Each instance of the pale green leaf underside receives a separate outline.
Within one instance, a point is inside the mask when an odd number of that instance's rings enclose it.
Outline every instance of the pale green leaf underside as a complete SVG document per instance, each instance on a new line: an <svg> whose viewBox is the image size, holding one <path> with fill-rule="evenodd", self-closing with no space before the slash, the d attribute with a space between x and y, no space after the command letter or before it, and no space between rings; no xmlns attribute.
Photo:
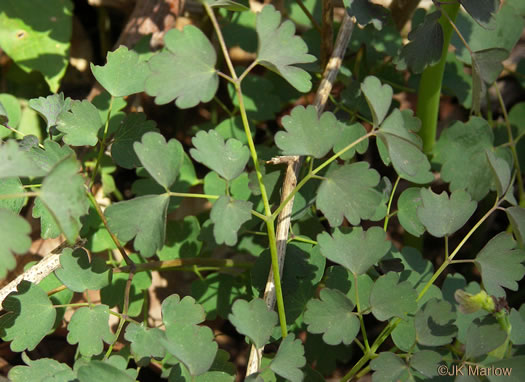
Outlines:
<svg viewBox="0 0 525 382"><path fill-rule="evenodd" d="M281 25L281 14L271 5L266 5L257 16L256 23L256 30L259 40L259 44L257 56L257 60L260 64L277 73L287 80L293 87L302 92L308 92L311 88L311 84L310 75L304 70L292 65L315 62L316 58L308 53L308 46L299 36L295 36L295 26L290 20L284 21Z"/></svg>
<svg viewBox="0 0 525 382"><path fill-rule="evenodd" d="M12 254L23 254L28 250L31 245L31 240L30 236L31 231L31 227L27 221L20 216L11 211L0 207L0 278L4 278L9 270L12 270L16 265L16 261Z"/></svg>
<svg viewBox="0 0 525 382"><path fill-rule="evenodd" d="M316 108L310 105L308 107L298 106L294 108L289 116L283 117L282 122L286 132L280 131L275 135L275 143L282 151L284 155L306 155L321 158L327 154L338 141L342 131L342 127L333 114L329 112L325 112L319 118Z"/></svg>
<svg viewBox="0 0 525 382"><path fill-rule="evenodd" d="M99 112L93 104L86 100L81 102L77 101L72 103L71 107L71 111L60 113L57 123L57 129L65 134L63 140L68 144L74 146L85 146L83 145L95 146L98 141L98 132L103 125Z"/></svg>
<svg viewBox="0 0 525 382"><path fill-rule="evenodd" d="M379 183L380 179L379 174L374 170L369 168L369 164L365 162L358 162L353 164L337 167L328 173L319 188L316 204L319 209L324 213L332 227L337 227L343 223L343 218L345 218L353 225L359 225L361 220L370 219L374 214L382 199L381 193L374 188Z"/></svg>
<svg viewBox="0 0 525 382"><path fill-rule="evenodd" d="M277 322L277 315L275 311L269 311L265 301L259 298L255 298L249 302L240 299L235 302L232 307L232 313L227 317L235 327L238 332L247 336L250 338L257 348L264 346L268 341Z"/></svg>
<svg viewBox="0 0 525 382"><path fill-rule="evenodd" d="M239 141L233 138L231 138L225 142L223 138L214 130L210 130L209 132L201 131L197 133L192 142L195 148L190 150L190 155L197 161L205 165L216 172L222 177L227 180L232 180L241 174L245 167L249 159L250 155L249 149Z"/></svg>
<svg viewBox="0 0 525 382"><path fill-rule="evenodd" d="M109 326L109 307L106 305L97 305L93 307L83 307L75 311L68 325L68 329L67 342L73 345L78 343L78 347L81 354L87 357L99 354L104 350L104 346L103 342L109 344L113 342L115 336L111 332Z"/></svg>
<svg viewBox="0 0 525 382"><path fill-rule="evenodd" d="M505 297L505 291L501 288L504 287L513 290L518 290L518 281L522 279L525 274L525 267L522 263L525 259L525 251L516 248L516 243L510 233L502 232L490 240L477 255L475 260L477 265L480 266L483 285L488 293L497 297Z"/></svg>
<svg viewBox="0 0 525 382"><path fill-rule="evenodd" d="M237 243L237 232L243 223L251 219L252 202L238 200L234 200L227 196L221 196L214 204L210 213L210 217L214 224L213 234L218 245L224 243L227 245L232 246Z"/></svg>
<svg viewBox="0 0 525 382"><path fill-rule="evenodd" d="M270 364L270 369L280 376L291 382L299 382L303 381L304 376L301 370L306 364L306 359L304 355L304 348L300 339L296 339L294 334L289 334L281 343L275 357Z"/></svg>
<svg viewBox="0 0 525 382"><path fill-rule="evenodd" d="M43 181L40 195L40 199L50 212L69 242L73 243L76 239L81 228L80 217L88 213L89 203L84 184L84 180L79 173L79 164L73 156L69 156L57 163Z"/></svg>
<svg viewBox="0 0 525 382"><path fill-rule="evenodd" d="M350 233L344 233L338 229L331 235L325 232L317 236L317 240L321 249L321 253L330 260L342 265L351 272L357 274L364 274L372 266L378 263L386 254L392 245L387 239L384 230L378 227L372 227L366 231L359 227L355 227Z"/></svg>
<svg viewBox="0 0 525 382"><path fill-rule="evenodd" d="M208 102L214 97L218 87L218 76L215 69L216 59L216 53L212 45L202 31L194 26L188 25L181 31L174 29L167 32L164 39L167 51L154 55L148 62L152 73L147 78L145 85L146 92L155 97L155 102L162 105L174 100L178 108L188 108L196 106L200 102Z"/></svg>
<svg viewBox="0 0 525 382"><path fill-rule="evenodd" d="M46 292L36 285L26 281L23 281L18 285L17 292L8 296L3 303L3 307L8 313L4 315L0 318L0 335L4 341L12 341L10 346L12 351L19 352L26 350L32 351L49 332L55 323L56 311L48 297Z"/></svg>
<svg viewBox="0 0 525 382"><path fill-rule="evenodd" d="M142 164L153 178L162 186L167 189L174 183L180 171L183 160L184 151L180 142L175 139L171 139L167 142L161 134L154 132L148 132L142 136L142 142L134 142L133 146L136 154Z"/></svg>
<svg viewBox="0 0 525 382"><path fill-rule="evenodd" d="M422 201L422 205L417 208L417 216L428 232L435 237L442 237L451 235L463 226L473 214L476 209L477 203L471 199L469 194L463 190L454 191L449 198L445 191L438 195L434 193L429 189L421 189L420 193Z"/></svg>
<svg viewBox="0 0 525 382"><path fill-rule="evenodd" d="M148 63L139 61L139 56L135 51L129 50L126 46L121 46L113 52L108 52L106 65L102 66L96 66L91 63L91 69L98 82L114 97L122 97L141 92L144 90L144 84L147 77L150 73Z"/></svg>
<svg viewBox="0 0 525 382"><path fill-rule="evenodd" d="M330 345L336 345L341 343L350 344L355 338L359 330L359 320L353 312L354 305L343 293L338 290L323 288L320 293L320 300L314 298L308 302L304 316L304 321L308 326L308 332L316 334L323 334L323 341Z"/></svg>

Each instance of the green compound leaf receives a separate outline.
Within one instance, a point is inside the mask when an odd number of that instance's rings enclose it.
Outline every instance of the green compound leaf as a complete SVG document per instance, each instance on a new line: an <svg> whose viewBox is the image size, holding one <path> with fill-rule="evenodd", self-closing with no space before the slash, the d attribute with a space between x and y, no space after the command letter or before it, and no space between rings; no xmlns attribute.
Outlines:
<svg viewBox="0 0 525 382"><path fill-rule="evenodd" d="M61 113L66 112L70 110L72 101L70 97L64 98L64 93L60 92L62 93L50 95L46 97L41 97L29 100L29 106L39 114L46 122L46 126L48 133L51 127L56 127L58 119Z"/></svg>
<svg viewBox="0 0 525 382"><path fill-rule="evenodd" d="M197 161L215 171L226 180L232 180L241 174L245 167L250 157L250 153L247 147L237 140L232 138L225 141L215 130L210 130L209 132L201 131L197 133L192 142L195 148L190 150L190 155Z"/></svg>
<svg viewBox="0 0 525 382"><path fill-rule="evenodd" d="M409 233L419 238L425 231L425 227L420 221L417 215L417 210L422 204L422 200L420 190L420 188L412 187L403 191L398 200L398 212L397 216L402 227Z"/></svg>
<svg viewBox="0 0 525 382"><path fill-rule="evenodd" d="M8 123L10 128L17 128L22 116L22 110L18 98L10 94L6 93L0 93L0 134L0 138L4 138L11 135L12 131L8 129L1 126Z"/></svg>
<svg viewBox="0 0 525 382"><path fill-rule="evenodd" d="M399 56L395 61L397 69L402 70L409 68L415 73L421 73L428 65L435 65L441 58L444 40L443 39L443 30L439 22L441 15L441 11L436 11L425 16L424 21L408 34L410 42L403 47Z"/></svg>
<svg viewBox="0 0 525 382"><path fill-rule="evenodd" d="M142 165L134 149L134 143L139 142L145 133L150 132L157 132L156 123L153 121L146 120L146 115L142 113L130 113L125 118L115 136L114 142L111 147L111 155L115 163L119 166L127 169L131 169Z"/></svg>
<svg viewBox="0 0 525 382"><path fill-rule="evenodd" d="M200 102L209 102L214 96L218 87L218 76L215 69L216 59L216 53L213 47L203 32L195 26L189 25L184 27L183 31L172 29L166 33L164 40L167 50L161 53L152 56L148 62L152 73L146 78L145 89L149 95L155 96L155 103L160 105L168 103L174 100L177 107L183 109L196 106Z"/></svg>
<svg viewBox="0 0 525 382"><path fill-rule="evenodd" d="M437 352L429 350L422 350L414 353L410 359L410 367L418 371L428 378L431 378L438 375L437 369L439 364L442 360L442 356Z"/></svg>
<svg viewBox="0 0 525 382"><path fill-rule="evenodd" d="M49 358L42 358L34 361L29 358L26 353L22 353L22 359L27 366L18 365L9 370L8 379L13 382L24 382L28 381L43 382L52 380L54 382L65 382L74 381L76 377L74 372L68 365Z"/></svg>
<svg viewBox="0 0 525 382"><path fill-rule="evenodd" d="M509 315L509 322L512 328L509 337L513 344L517 345L521 345L525 344L525 306L523 303L519 310L512 308Z"/></svg>
<svg viewBox="0 0 525 382"><path fill-rule="evenodd" d="M466 39L471 50L475 52L491 48L499 48L504 49L510 52L519 40L525 24L523 18L516 9L509 1L504 1L499 10L494 16L495 22L490 24L490 28L486 28L479 24L471 17L461 12L456 16L455 24ZM455 52L458 59L464 63L471 64L471 54L459 37L454 33L450 43L456 47ZM478 3L488 1L486 0L476 2L476 8Z"/></svg>
<svg viewBox="0 0 525 382"><path fill-rule="evenodd" d="M40 196L41 200L52 214L54 219L70 243L74 242L81 228L80 217L88 213L89 202L85 193L84 181L81 175L78 174L79 166L78 162L71 155L57 163L43 181Z"/></svg>
<svg viewBox="0 0 525 382"><path fill-rule="evenodd" d="M507 338L507 333L502 328L500 324L494 316L487 316L482 319L478 318L474 320L468 329L465 347L465 354L466 358L471 359L484 355L497 348L504 343Z"/></svg>
<svg viewBox="0 0 525 382"><path fill-rule="evenodd" d="M71 105L71 111L64 112L59 115L57 123L57 129L65 134L63 140L68 144L74 146L85 146L83 145L95 146L98 141L98 132L103 125L99 112L93 104L86 100L82 101L73 101Z"/></svg>
<svg viewBox="0 0 525 382"><path fill-rule="evenodd" d="M421 310L417 312L415 317L416 337L419 344L426 346L442 346L450 343L456 334L457 330L454 324L456 317L451 304L443 300L438 300L434 298L428 301Z"/></svg>
<svg viewBox="0 0 525 382"><path fill-rule="evenodd" d="M207 327L190 324L180 323L176 323L167 327L166 332L166 339L161 339L161 343L166 349L171 354L184 364L192 376L196 376L204 373L210 369L217 353L218 346L214 339L214 335L211 329Z"/></svg>
<svg viewBox="0 0 525 382"><path fill-rule="evenodd" d="M476 264L480 269L484 287L488 294L498 297L505 297L505 291L501 288L504 287L513 290L518 290L518 281L522 279L525 273L525 266L521 264L525 259L525 251L516 248L516 243L510 233L502 232L490 240L477 255L475 260Z"/></svg>
<svg viewBox="0 0 525 382"><path fill-rule="evenodd" d="M494 176L496 180L496 188L499 196L504 195L510 183L511 177L511 170L508 163L503 158L499 158L495 156L493 152L487 150L486 153L489 164Z"/></svg>
<svg viewBox="0 0 525 382"><path fill-rule="evenodd" d="M434 148L434 161L441 165L441 176L443 180L450 183L450 190L465 189L469 192L474 200L478 201L484 198L490 190L494 180L486 155L486 150L492 150L493 142L493 134L491 128L486 120L473 116L467 123L456 122L443 131Z"/></svg>
<svg viewBox="0 0 525 382"><path fill-rule="evenodd" d="M373 25L375 29L380 30L382 29L385 22L389 13L387 9L381 5L375 4L368 0L344 0L344 4L346 8L348 15L355 17L357 21L360 25L365 26L369 24Z"/></svg>
<svg viewBox="0 0 525 382"><path fill-rule="evenodd" d="M32 351L48 333L52 329L55 322L56 312L46 292L37 285L31 283L24 280L18 285L17 290L14 294L10 294L4 301L2 306L8 313L4 314L0 319L0 335L4 341L12 341L10 347L13 352L20 352L26 350Z"/></svg>
<svg viewBox="0 0 525 382"><path fill-rule="evenodd" d="M269 310L263 299L255 298L249 302L242 300L236 300L232 307L232 313L228 315L228 319L235 327L238 332L250 338L257 348L261 348L268 343L271 334L278 321L277 312Z"/></svg>
<svg viewBox="0 0 525 382"><path fill-rule="evenodd" d="M72 23L73 3L68 0L3 0L0 5L0 44L5 53L13 59L20 68L28 73L35 70L43 74L44 78L54 94L58 90L61 79L64 75L68 64L70 40L72 33Z"/></svg>
<svg viewBox="0 0 525 382"><path fill-rule="evenodd" d="M306 365L306 359L304 355L304 348L300 339L295 339L295 334L289 334L281 343L275 357L270 364L270 369L280 376L291 382L302 382L304 376L302 370L300 369Z"/></svg>
<svg viewBox="0 0 525 382"><path fill-rule="evenodd" d="M78 368L77 375L79 382L91 382L95 381L106 382L116 381L123 382L133 382L137 379L117 366L111 364L111 357L110 360L104 361L90 360L89 363Z"/></svg>
<svg viewBox="0 0 525 382"><path fill-rule="evenodd" d="M128 50L126 46L121 46L113 52L108 52L106 65L102 66L96 66L91 63L91 69L93 74L99 83L114 97L121 97L126 96L144 91L144 84L147 76L151 74L147 63L139 60L139 54L132 50Z"/></svg>
<svg viewBox="0 0 525 382"><path fill-rule="evenodd" d="M525 209L521 207L516 206L510 207L506 209L506 213L508 218L510 222L515 236L518 241L522 246L525 245Z"/></svg>
<svg viewBox="0 0 525 382"><path fill-rule="evenodd" d="M31 239L29 236L31 232L31 228L28 222L20 216L4 208L0 208L0 241L2 244L0 247L0 278L4 278L9 270L12 270L16 265L16 261L12 253L23 254L31 247Z"/></svg>
<svg viewBox="0 0 525 382"><path fill-rule="evenodd" d="M338 229L335 230L332 236L326 232L318 235L317 240L323 255L330 260L334 262L342 265L353 273L360 275L366 273L368 269L379 262L387 253L391 246L390 242L386 239L386 233L380 227L372 227L366 231L359 227L354 227L351 232L344 232Z"/></svg>
<svg viewBox="0 0 525 382"><path fill-rule="evenodd" d="M15 140L8 140L0 144L0 178L21 177L37 177L45 175L47 173L32 160L31 156L19 146Z"/></svg>
<svg viewBox="0 0 525 382"><path fill-rule="evenodd" d="M18 177L11 178L0 179L0 195L21 194L25 192L25 190L22 183ZM27 197L23 197L19 198L0 199L0 208L5 208L15 213L15 214L19 214L23 207L27 202Z"/></svg>
<svg viewBox="0 0 525 382"><path fill-rule="evenodd" d="M363 125L359 123L353 123L355 124L348 125L342 124L342 131L335 144L333 148L334 152L338 152L354 142L366 134L367 132ZM361 154L365 153L368 148L368 139L365 139L341 155L340 154L340 159L344 160L348 160L353 158L356 151Z"/></svg>
<svg viewBox="0 0 525 382"><path fill-rule="evenodd" d="M210 215L210 218L214 224L213 232L217 244L225 243L227 245L232 246L237 243L237 232L243 224L251 219L251 211L253 204L250 202L239 200L234 200L227 196L221 196L213 205Z"/></svg>
<svg viewBox="0 0 525 382"><path fill-rule="evenodd" d="M126 201L113 204L108 207L105 211L106 216L110 230L122 241L126 242L135 237L134 244L134 248L138 251L145 257L150 257L163 246L165 238L167 210L169 202L169 196L165 195L145 195Z"/></svg>
<svg viewBox="0 0 525 382"><path fill-rule="evenodd" d="M164 331L157 328L148 328L143 325L140 325L132 322L127 325L124 336L126 340L131 342L131 352L135 358L136 362L140 365L148 365L150 358L163 359L166 354L166 350L161 344L161 340L165 338Z"/></svg>
<svg viewBox="0 0 525 382"><path fill-rule="evenodd" d="M300 106L296 106L289 115L282 118L282 124L287 132L279 131L275 136L275 143L282 151L284 155L291 155L312 156L315 158L322 158L328 153L339 139L342 132L342 124L340 124L333 113L329 112L324 112L319 118L316 108L310 104L307 108Z"/></svg>
<svg viewBox="0 0 525 382"><path fill-rule="evenodd" d="M359 320L353 311L354 305L343 293L338 290L323 288L320 293L320 300L314 298L308 302L304 316L304 321L308 326L307 330L311 333L318 334L323 333L322 339L326 344L333 345L337 345L341 343L348 345L354 340L358 333L359 329Z"/></svg>
<svg viewBox="0 0 525 382"><path fill-rule="evenodd" d="M180 142L175 139L171 139L166 143L165 139L161 134L154 132L148 132L142 136L142 142L136 142L132 145L141 163L152 177L162 186L167 189L174 183L179 173L182 166L184 151Z"/></svg>
<svg viewBox="0 0 525 382"><path fill-rule="evenodd" d="M430 183L433 179L433 175L430 171L430 164L426 156L422 151L422 142L419 136L405 127L405 121L402 113L399 109L395 109L388 117L381 126L378 132L378 136L385 145L388 151L389 156L396 171L401 178L408 180L414 183L423 184Z"/></svg>
<svg viewBox="0 0 525 382"><path fill-rule="evenodd" d="M407 319L407 314L415 313L417 306L416 300L417 296L417 292L408 281L404 281L400 282L399 274L394 272L390 272L376 279L370 295L370 302L373 314L378 320L383 321L387 320L392 317L398 317L403 319Z"/></svg>
<svg viewBox="0 0 525 382"><path fill-rule="evenodd" d="M197 304L194 298L190 296L186 296L181 300L179 295L175 294L165 298L162 304L162 317L164 324L168 327L172 325L195 325L201 323L205 320L205 313L203 307L199 304Z"/></svg>
<svg viewBox="0 0 525 382"><path fill-rule="evenodd" d="M308 92L311 88L311 84L310 75L304 70L293 65L313 62L317 59L313 55L307 54L308 48L305 42L298 36L294 36L295 32L295 26L290 20L286 20L281 25L281 14L271 5L266 5L257 16L256 21L256 30L259 41L257 56L258 63L275 72L281 76L300 92Z"/></svg>
<svg viewBox="0 0 525 382"><path fill-rule="evenodd" d="M361 219L369 219L375 214L377 207L382 203L382 194L374 188L379 184L380 177L377 171L369 168L369 164L365 162L357 162L349 165L337 166L326 175L318 190L318 195L316 203L317 207L324 213L332 227L336 227L342 225L344 216L352 225L359 225Z"/></svg>
<svg viewBox="0 0 525 382"><path fill-rule="evenodd" d="M373 76L368 76L361 84L361 88L372 114L374 125L376 128L382 123L388 112L392 101L393 91L392 87L387 84L382 85L379 79Z"/></svg>
<svg viewBox="0 0 525 382"><path fill-rule="evenodd" d="M30 148L28 152L29 157L40 167L47 173L61 160L69 156L74 155L74 152L68 145L60 146L60 144L49 139L46 139L43 143L44 147L43 149L36 145Z"/></svg>
<svg viewBox="0 0 525 382"><path fill-rule="evenodd" d="M78 344L78 350L83 356L90 357L102 353L104 346L103 342L110 344L115 340L115 336L111 332L109 326L109 307L106 305L97 305L93 307L82 307L75 311L67 327L69 332L67 336L67 340L71 345Z"/></svg>
<svg viewBox="0 0 525 382"><path fill-rule="evenodd" d="M56 269L55 273L62 283L66 285L71 290L75 292L83 292L88 289L91 290L98 290L110 284L111 280L111 273L110 269L106 264L104 259L99 257L94 256L91 262L88 254L84 249L79 248L74 251L69 248L65 248L60 257L60 262L61 268Z"/></svg>
<svg viewBox="0 0 525 382"><path fill-rule="evenodd" d="M495 81L503 69L502 61L508 58L510 52L505 49L499 48L490 48L473 52L472 56L472 62L473 68L482 80L489 85Z"/></svg>
<svg viewBox="0 0 525 382"><path fill-rule="evenodd" d="M426 229L432 236L439 237L450 236L464 225L472 215L476 209L477 203L471 199L469 194L463 190L457 190L451 193L450 199L444 190L440 195L436 194L430 189L422 188L420 192L422 203L417 209L417 216Z"/></svg>
<svg viewBox="0 0 525 382"><path fill-rule="evenodd" d="M500 0L460 0L461 5L462 5L470 16L483 27L487 28L493 25L494 20L494 16L498 10L500 4Z"/></svg>
<svg viewBox="0 0 525 382"><path fill-rule="evenodd" d="M49 210L43 203L41 199L38 197L35 199L32 211L32 217L40 219L41 233L41 237L45 239L50 238L55 238L59 236L62 232L51 212Z"/></svg>
<svg viewBox="0 0 525 382"><path fill-rule="evenodd" d="M381 352L378 357L370 362L371 369L375 371L372 376L374 382L383 382L400 381L408 380L409 376L409 371L404 361L395 354L391 352Z"/></svg>

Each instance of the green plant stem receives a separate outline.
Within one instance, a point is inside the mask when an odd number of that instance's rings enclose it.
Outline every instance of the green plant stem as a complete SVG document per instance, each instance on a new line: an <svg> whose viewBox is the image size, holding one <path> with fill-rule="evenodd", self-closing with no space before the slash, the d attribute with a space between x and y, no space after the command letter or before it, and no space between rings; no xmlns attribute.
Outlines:
<svg viewBox="0 0 525 382"><path fill-rule="evenodd" d="M416 115L422 120L422 127L419 133L423 141L423 151L427 154L431 153L435 144L438 118L441 90L443 77L448 51L453 29L451 24L444 13L446 12L452 21L456 18L460 5L458 1L441 5L443 11L439 21L443 31L443 46L441 59L436 65L427 67L423 72L420 80L418 94L417 110Z"/></svg>
<svg viewBox="0 0 525 382"><path fill-rule="evenodd" d="M112 107L114 99L114 98L115 97L111 96L108 113L104 129L103 136L102 140L101 140L98 154L96 163L92 175L90 182L89 188L90 190L94 183L96 175L100 166L100 163L102 159L105 148L108 130Z"/></svg>
<svg viewBox="0 0 525 382"><path fill-rule="evenodd" d="M370 346L369 344L365 326L362 312L361 311L359 296L357 275L354 272L353 274L355 289L356 305L360 323L362 336L363 336L363 340L365 348L365 354L370 352Z"/></svg>
<svg viewBox="0 0 525 382"><path fill-rule="evenodd" d="M307 238L306 238L299 236L292 235L288 241L297 241L306 243L314 245L317 245L317 241Z"/></svg>
<svg viewBox="0 0 525 382"><path fill-rule="evenodd" d="M212 9L208 3L205 0L202 4L207 14L211 21L215 31L225 60L233 80L238 80L230 57L219 25Z"/></svg>
<svg viewBox="0 0 525 382"><path fill-rule="evenodd" d="M303 12L305 14L319 34L322 34L322 31L320 26L308 9L307 9L302 0L296 0L297 3Z"/></svg>
<svg viewBox="0 0 525 382"><path fill-rule="evenodd" d="M513 158L515 168L517 172L517 180L519 195L519 203L521 207L525 207L525 193L523 179L521 172L519 160L516 148L516 142L513 137L512 129L505 104L498 86L494 86L503 115L508 136L509 144Z"/></svg>
<svg viewBox="0 0 525 382"><path fill-rule="evenodd" d="M98 203L92 193L88 190L86 193L89 199L103 223L112 240L117 247L124 260L130 269L134 270L135 264L129 257L121 244L118 239L109 228L106 218Z"/></svg>
<svg viewBox="0 0 525 382"><path fill-rule="evenodd" d="M416 300L419 301L425 294L452 261L462 247L473 234L493 212L497 210L500 201L497 198L493 206L472 228L457 246L447 259L445 260L420 292ZM392 332L402 320L398 318L388 323L378 336L372 345L369 352L365 353L363 356L345 376L340 381L347 381L354 377L366 363L370 359L371 359L381 344L390 336Z"/></svg>
<svg viewBox="0 0 525 382"><path fill-rule="evenodd" d="M183 258L160 261L154 261L140 264L136 264L136 272L149 271L163 271L172 270L184 267L192 267L196 265L198 266L219 268L224 269L232 269L236 268L241 269L250 269L254 266L252 262L246 262L229 259L206 258L198 257L192 258ZM123 266L125 267L113 268L113 273L125 273L129 272L129 266Z"/></svg>
<svg viewBox="0 0 525 382"><path fill-rule="evenodd" d="M27 136L29 134L26 134L16 129L11 127L6 123L4 124L0 124L0 126L2 126L18 134L23 137ZM45 148L39 141L38 146L42 149L44 149Z"/></svg>
<svg viewBox="0 0 525 382"><path fill-rule="evenodd" d="M391 192L387 208L385 220L384 225L384 231L386 232L388 227L388 223L391 216L394 216L390 214L391 207L393 200L394 195L398 185L401 178L398 176L395 182Z"/></svg>
<svg viewBox="0 0 525 382"><path fill-rule="evenodd" d="M242 81L245 77L259 62L256 60L255 60L248 66L238 79L239 83L242 82Z"/></svg>
<svg viewBox="0 0 525 382"><path fill-rule="evenodd" d="M0 200L9 199L22 198L31 197L35 197L39 196L40 193L38 192L22 192L24 193L5 194L1 194L0 196Z"/></svg>
<svg viewBox="0 0 525 382"><path fill-rule="evenodd" d="M344 148L335 154L313 170L308 173L296 186L284 201L282 201L278 208L274 211L272 215L272 219L276 219L279 214L284 207L299 190L315 175L347 151L369 137L374 136L375 132L372 131L361 137Z"/></svg>
<svg viewBox="0 0 525 382"><path fill-rule="evenodd" d="M184 193L174 192L168 191L170 192L164 193L170 196L176 197L197 198L211 199L215 200L220 198L220 196L218 195L201 194L195 193Z"/></svg>
<svg viewBox="0 0 525 382"><path fill-rule="evenodd" d="M260 168L257 153L251 133L249 123L246 112L241 86L241 82L237 76L232 63L221 31L214 13L208 3L204 2L203 5L213 25L227 65L234 82L233 82L237 95L239 104L239 108L244 129L255 170L264 207L265 214L268 218L266 221L274 280L276 295L277 308L283 339L287 336L286 318L285 314L283 297L280 279L276 239L275 234L274 218L272 214L267 193Z"/></svg>

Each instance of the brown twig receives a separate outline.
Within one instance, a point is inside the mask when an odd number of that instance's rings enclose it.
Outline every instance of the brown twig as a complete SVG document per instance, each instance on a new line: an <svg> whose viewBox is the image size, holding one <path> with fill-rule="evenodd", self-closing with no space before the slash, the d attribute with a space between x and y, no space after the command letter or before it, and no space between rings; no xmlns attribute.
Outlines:
<svg viewBox="0 0 525 382"><path fill-rule="evenodd" d="M314 103L319 115L323 112L325 105L330 94L338 72L345 54L355 24L354 20L345 13L342 25L339 31L333 52L324 72L322 81L317 91ZM281 211L277 220L276 235L278 254L279 272L282 274L291 219L294 198L292 197ZM287 163L287 167L281 195L281 203L286 200L296 185L298 175L302 161L302 157L295 156L273 158L269 163ZM248 362L246 375L250 375L259 371L262 358L262 354L263 348L257 348L252 345ZM267 305L272 310L275 304L275 290L273 274L271 268L270 270L265 289L264 298Z"/></svg>

